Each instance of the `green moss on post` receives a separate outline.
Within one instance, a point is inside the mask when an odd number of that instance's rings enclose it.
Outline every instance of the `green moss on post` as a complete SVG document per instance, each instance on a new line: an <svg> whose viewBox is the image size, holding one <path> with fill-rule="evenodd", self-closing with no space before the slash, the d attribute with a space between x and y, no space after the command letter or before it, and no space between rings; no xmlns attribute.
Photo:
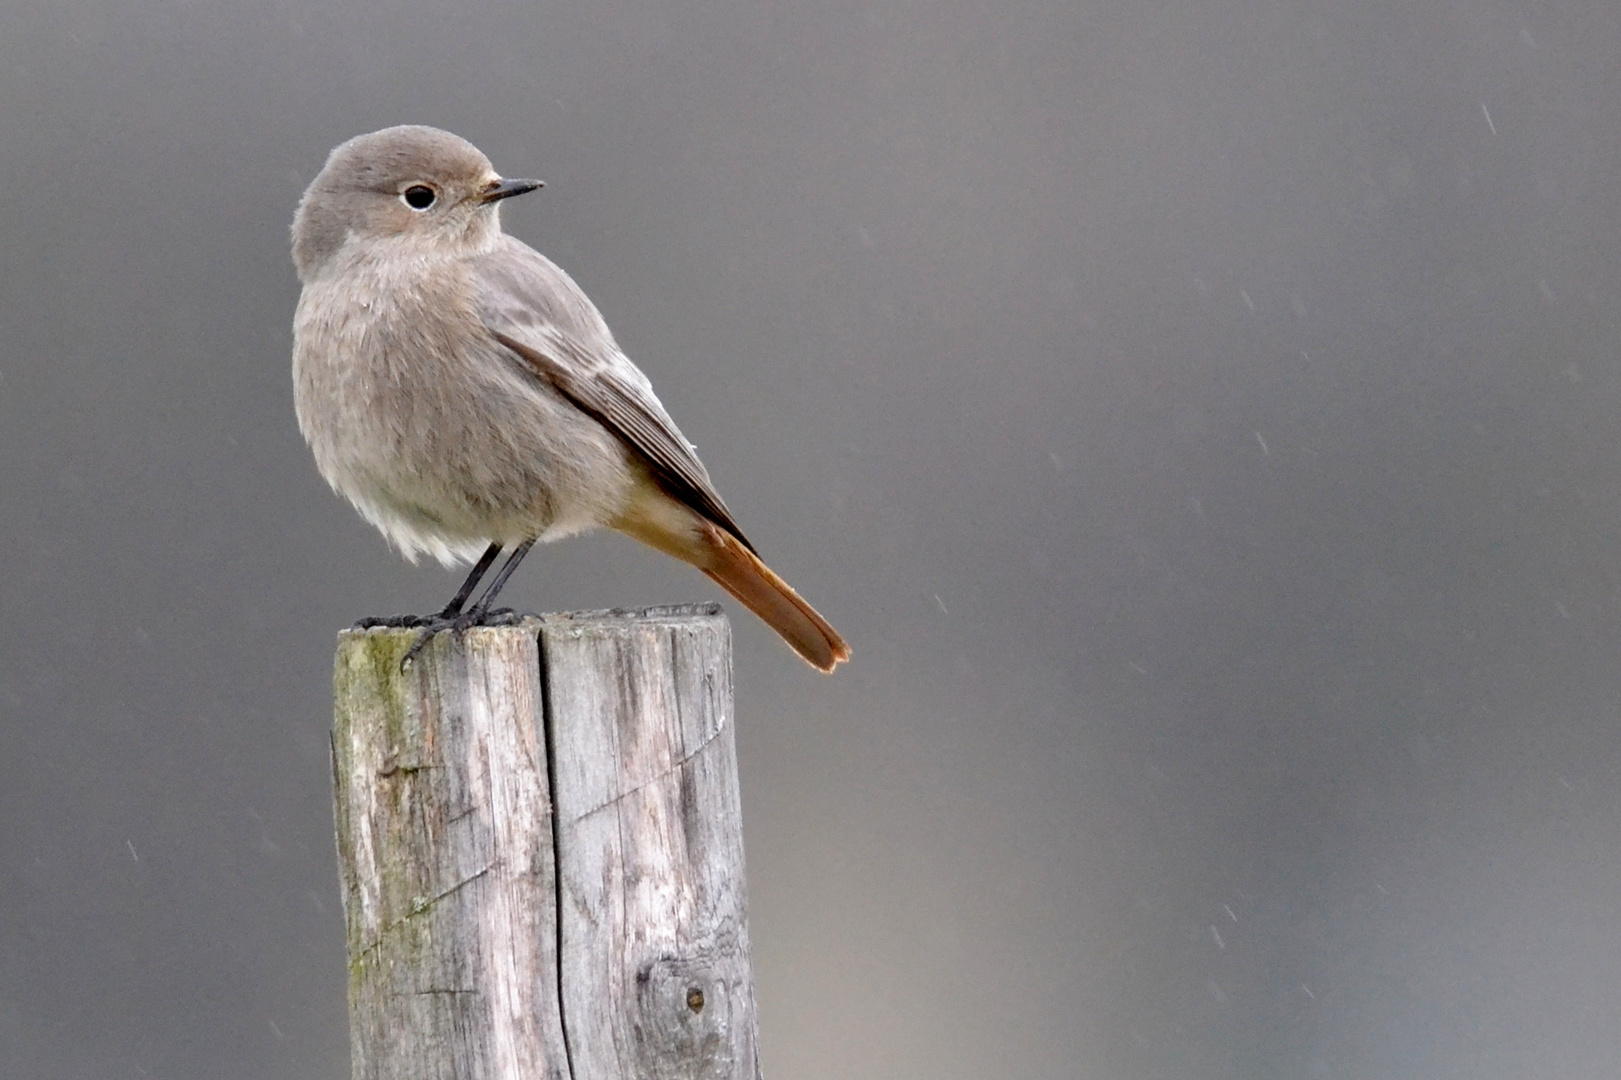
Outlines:
<svg viewBox="0 0 1621 1080"><path fill-rule="evenodd" d="M380 629L341 634L335 670L335 805L348 941L352 1052L355 1080L438 1078L566 1077L566 1057L556 993L553 852L535 621L520 627L476 629L461 637L441 633L403 673L399 663L414 641L416 632Z"/></svg>
<svg viewBox="0 0 1621 1080"><path fill-rule="evenodd" d="M340 634L335 670L334 785L348 946L353 1073L356 1080L606 1080L675 1077L758 1080L731 699L730 629L714 607L561 615L434 638L404 673L399 666L417 632L377 628Z"/></svg>

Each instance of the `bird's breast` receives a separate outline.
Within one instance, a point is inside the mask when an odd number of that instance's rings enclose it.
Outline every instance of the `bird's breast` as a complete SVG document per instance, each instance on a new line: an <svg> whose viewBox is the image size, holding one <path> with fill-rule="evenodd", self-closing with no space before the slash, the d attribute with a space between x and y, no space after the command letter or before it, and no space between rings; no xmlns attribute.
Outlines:
<svg viewBox="0 0 1621 1080"><path fill-rule="evenodd" d="M514 356L486 333L473 305L470 281L454 268L396 260L384 267L362 265L306 285L295 320L295 394L299 423L323 477L408 554L421 550L444 558L493 540L509 542L582 530L609 520L618 512L634 482L624 445L552 389L527 374Z"/></svg>

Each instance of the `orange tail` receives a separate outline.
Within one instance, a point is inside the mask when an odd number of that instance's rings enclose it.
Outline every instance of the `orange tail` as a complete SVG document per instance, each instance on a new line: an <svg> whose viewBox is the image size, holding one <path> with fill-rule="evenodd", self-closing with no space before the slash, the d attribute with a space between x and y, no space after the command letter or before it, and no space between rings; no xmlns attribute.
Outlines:
<svg viewBox="0 0 1621 1080"><path fill-rule="evenodd" d="M657 549L697 567L771 627L807 662L823 672L832 672L838 663L850 659L850 649L837 632L806 602L732 534L687 505L667 495L650 480L633 492L622 514L610 523L621 531Z"/></svg>
<svg viewBox="0 0 1621 1080"><path fill-rule="evenodd" d="M825 673L831 673L837 664L850 658L851 650L830 624L755 555L723 529L705 522L710 561L700 569L774 630L807 662Z"/></svg>

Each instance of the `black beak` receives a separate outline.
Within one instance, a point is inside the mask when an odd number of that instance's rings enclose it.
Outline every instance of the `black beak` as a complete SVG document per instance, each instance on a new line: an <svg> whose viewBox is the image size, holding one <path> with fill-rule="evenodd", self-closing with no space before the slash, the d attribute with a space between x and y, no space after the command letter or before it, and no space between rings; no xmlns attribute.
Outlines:
<svg viewBox="0 0 1621 1080"><path fill-rule="evenodd" d="M542 181L530 179L505 179L496 182L485 190L481 198L482 202L489 203L534 191L544 186Z"/></svg>

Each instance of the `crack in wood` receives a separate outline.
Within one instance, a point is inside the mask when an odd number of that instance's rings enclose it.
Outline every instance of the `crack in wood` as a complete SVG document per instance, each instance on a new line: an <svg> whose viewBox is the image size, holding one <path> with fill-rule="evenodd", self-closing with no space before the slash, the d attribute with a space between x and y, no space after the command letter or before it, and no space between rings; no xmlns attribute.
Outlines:
<svg viewBox="0 0 1621 1080"><path fill-rule="evenodd" d="M443 1076L619 1080L682 1076L700 1080L759 1080L732 719L731 641L724 617L705 610L698 618L638 612L569 623L565 617L469 634L462 649L429 651L403 676L395 659L411 643L412 631L339 635L333 765L349 954L351 1041L356 1080L442 1080ZM649 802L648 813L602 813L637 796Z"/></svg>
<svg viewBox="0 0 1621 1080"><path fill-rule="evenodd" d="M598 805L592 807L569 819L568 824L577 824L678 773L707 749L713 743L724 734L726 728L723 724L697 747L666 768L651 777L641 781Z"/></svg>

